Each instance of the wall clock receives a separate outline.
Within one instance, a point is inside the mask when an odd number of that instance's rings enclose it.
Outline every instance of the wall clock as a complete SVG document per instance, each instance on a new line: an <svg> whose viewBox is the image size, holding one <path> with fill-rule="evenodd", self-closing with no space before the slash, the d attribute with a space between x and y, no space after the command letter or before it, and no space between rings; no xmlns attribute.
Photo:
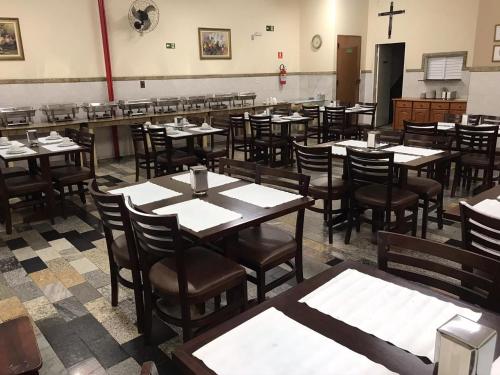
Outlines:
<svg viewBox="0 0 500 375"><path fill-rule="evenodd" d="M318 34L317 34L313 36L311 43L313 49L318 50L322 45L322 39L320 35Z"/></svg>

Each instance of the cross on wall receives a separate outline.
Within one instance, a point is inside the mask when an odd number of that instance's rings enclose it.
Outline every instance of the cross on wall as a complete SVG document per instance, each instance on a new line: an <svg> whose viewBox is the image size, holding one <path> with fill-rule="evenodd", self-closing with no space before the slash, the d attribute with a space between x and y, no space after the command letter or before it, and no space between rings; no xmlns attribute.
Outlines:
<svg viewBox="0 0 500 375"><path fill-rule="evenodd" d="M389 12L383 12L378 14L378 16L389 16L388 36L388 39L391 39L392 33L392 28L393 16L395 15L404 14L405 12L405 10L400 10L394 11L394 3L395 2L391 1L390 8Z"/></svg>

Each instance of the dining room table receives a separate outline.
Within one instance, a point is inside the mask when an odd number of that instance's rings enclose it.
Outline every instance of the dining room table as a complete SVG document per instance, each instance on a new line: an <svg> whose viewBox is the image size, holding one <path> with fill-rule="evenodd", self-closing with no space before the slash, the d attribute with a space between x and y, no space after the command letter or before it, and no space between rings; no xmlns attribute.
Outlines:
<svg viewBox="0 0 500 375"><path fill-rule="evenodd" d="M321 374L326 373L430 375L435 373L434 352L437 328L448 320L448 316L426 315L424 309L440 311L445 306L450 309L449 316L458 313L473 317L478 323L496 330L500 331L500 315L493 312L457 299L431 288L404 279L358 262L344 261L329 269L213 328L193 338L176 349L171 356L184 375L265 374L253 370L265 368L272 375L291 374ZM355 304L351 301L354 297L349 291L333 293L342 283L355 279L369 287L371 298L357 298ZM404 305L405 312L413 310L414 314L402 315L394 305L398 305L398 296L415 297L423 306ZM378 297L388 289L401 294L388 301ZM500 357L500 336L497 336L494 358ZM374 320L363 323L356 317L368 315ZM498 367L498 359L493 366ZM365 310L371 304L372 309Z"/></svg>
<svg viewBox="0 0 500 375"><path fill-rule="evenodd" d="M472 206L476 205L486 200L493 200L498 201L500 198L500 185L497 185L485 191L472 197L464 198L460 200L466 202ZM449 204L445 209L443 214L444 218L452 221L461 222L460 207L459 202L455 202Z"/></svg>

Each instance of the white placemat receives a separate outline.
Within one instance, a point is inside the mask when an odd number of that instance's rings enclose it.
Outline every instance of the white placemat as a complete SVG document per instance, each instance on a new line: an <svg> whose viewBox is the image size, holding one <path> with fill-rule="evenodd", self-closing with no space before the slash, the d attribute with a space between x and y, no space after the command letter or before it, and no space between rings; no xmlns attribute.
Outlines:
<svg viewBox="0 0 500 375"><path fill-rule="evenodd" d="M301 121L309 119L308 117L300 116L296 117L292 116L283 116L282 119L293 121Z"/></svg>
<svg viewBox="0 0 500 375"><path fill-rule="evenodd" d="M309 306L361 330L393 344L418 356L424 356L433 362L437 328L458 314L477 322L482 314L423 294L371 276L352 269L348 269L300 300Z"/></svg>
<svg viewBox="0 0 500 375"><path fill-rule="evenodd" d="M131 186L108 191L109 193L114 194L123 194L126 196L130 196L134 205L142 205L178 196L183 194L172 190L171 190L150 182L146 182L141 184Z"/></svg>
<svg viewBox="0 0 500 375"><path fill-rule="evenodd" d="M0 150L7 149L14 145L20 146L24 146L24 144L18 141L14 141L16 140L12 141L9 141L9 144L5 145L1 145L0 148Z"/></svg>
<svg viewBox="0 0 500 375"><path fill-rule="evenodd" d="M23 153L11 154L8 153L8 149L2 149L0 150L0 154L3 158L7 159L11 158L15 158L21 156L37 154L37 152L27 147L22 147Z"/></svg>
<svg viewBox="0 0 500 375"><path fill-rule="evenodd" d="M336 146L332 146L332 152L334 155L345 156L347 155L347 149L344 147Z"/></svg>
<svg viewBox="0 0 500 375"><path fill-rule="evenodd" d="M430 156L438 154L443 152L443 150L434 149L430 149L417 147L413 147L398 145L399 146L395 146L385 149L385 151L391 151L405 154L423 156Z"/></svg>
<svg viewBox="0 0 500 375"><path fill-rule="evenodd" d="M68 151L72 150L76 150L81 148L82 147L77 144L73 144L70 146L65 147L61 146L61 143L57 144L46 144L42 146L44 148L52 152Z"/></svg>
<svg viewBox="0 0 500 375"><path fill-rule="evenodd" d="M62 142L62 137L58 137L57 139L51 139L48 137L39 137L38 140L40 144L56 144Z"/></svg>
<svg viewBox="0 0 500 375"><path fill-rule="evenodd" d="M156 214L160 215L177 214L180 225L190 229L196 232L198 232L223 224L242 218L241 214L237 213L199 199L194 199L160 208L153 211Z"/></svg>
<svg viewBox="0 0 500 375"><path fill-rule="evenodd" d="M213 188L227 184L235 182L240 180L235 178L215 173L209 171L207 175L208 185L209 188ZM183 183L190 184L191 182L190 177L190 173L185 173L180 175L172 177L172 179Z"/></svg>
<svg viewBox="0 0 500 375"><path fill-rule="evenodd" d="M347 140L340 142L336 143L336 145L338 145L348 147L348 146L352 147L367 148L367 143L366 141L354 140ZM388 145L385 143L381 143L380 142L379 147L383 147Z"/></svg>
<svg viewBox="0 0 500 375"><path fill-rule="evenodd" d="M455 123L439 122L438 123L438 129L443 130L454 129L455 127Z"/></svg>
<svg viewBox="0 0 500 375"><path fill-rule="evenodd" d="M404 163L408 162L421 158L421 156L417 156L411 155L394 153L394 162L397 163Z"/></svg>
<svg viewBox="0 0 500 375"><path fill-rule="evenodd" d="M302 195L295 194L261 185L255 184L249 184L247 185L221 192L219 194L245 202L263 208L270 208L302 198Z"/></svg>
<svg viewBox="0 0 500 375"><path fill-rule="evenodd" d="M190 129L190 131L196 132L199 133L208 134L216 132L219 132L223 130L218 128L213 128L203 129L200 127L195 127Z"/></svg>
<svg viewBox="0 0 500 375"><path fill-rule="evenodd" d="M473 206L474 209L482 214L498 219L500 219L500 201L492 199L486 199L478 203Z"/></svg>
<svg viewBox="0 0 500 375"><path fill-rule="evenodd" d="M172 138L176 138L189 136L193 135L191 133L183 131L176 131L176 133L175 134L169 133L167 131L167 136Z"/></svg>
<svg viewBox="0 0 500 375"><path fill-rule="evenodd" d="M395 374L386 368L295 321L276 309L272 307L210 342L193 353L194 356L202 361L212 370L219 375L317 375L334 374L351 375L368 374L372 375Z"/></svg>

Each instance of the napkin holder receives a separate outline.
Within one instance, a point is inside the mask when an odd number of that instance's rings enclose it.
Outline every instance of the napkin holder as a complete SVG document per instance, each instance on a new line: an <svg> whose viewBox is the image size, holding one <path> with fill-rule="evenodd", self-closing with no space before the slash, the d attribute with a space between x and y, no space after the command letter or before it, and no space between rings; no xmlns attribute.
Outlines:
<svg viewBox="0 0 500 375"><path fill-rule="evenodd" d="M37 146L38 144L38 142L37 131L33 129L31 130L27 130L26 133L28 144L31 146Z"/></svg>
<svg viewBox="0 0 500 375"><path fill-rule="evenodd" d="M190 168L190 182L192 190L195 195L205 195L208 190L208 172L206 167L202 166L194 166Z"/></svg>
<svg viewBox="0 0 500 375"><path fill-rule="evenodd" d="M367 147L370 148L378 148L380 143L380 132L378 131L368 131L367 134Z"/></svg>
<svg viewBox="0 0 500 375"><path fill-rule="evenodd" d="M463 114L462 116L461 125L468 125L468 116L467 114Z"/></svg>
<svg viewBox="0 0 500 375"><path fill-rule="evenodd" d="M495 347L497 335L497 331L456 314L454 317L437 329L435 355L434 361L437 363L438 369L437 375L490 375L491 367L494 359Z"/></svg>

